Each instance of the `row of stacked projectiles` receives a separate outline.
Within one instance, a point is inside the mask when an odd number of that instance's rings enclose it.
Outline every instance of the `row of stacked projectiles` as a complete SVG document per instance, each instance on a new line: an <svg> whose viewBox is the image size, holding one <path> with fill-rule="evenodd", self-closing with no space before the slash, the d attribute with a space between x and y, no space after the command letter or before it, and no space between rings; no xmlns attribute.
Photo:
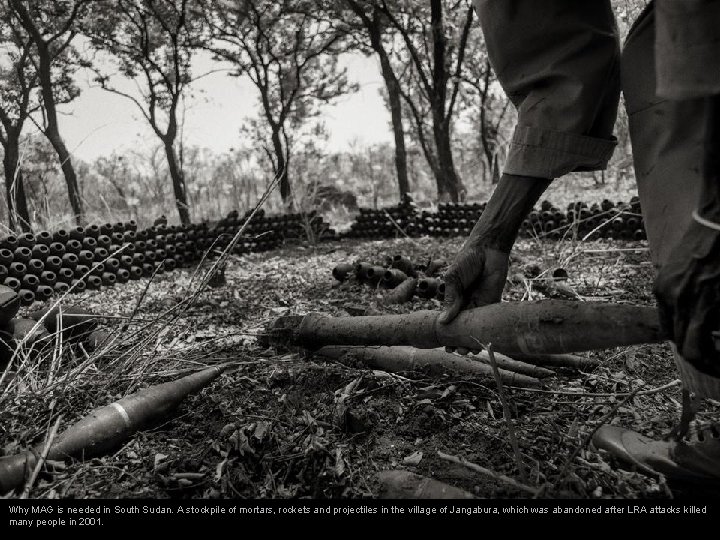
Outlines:
<svg viewBox="0 0 720 540"><path fill-rule="evenodd" d="M406 236L418 236L422 234L417 207L410 195L405 194L398 205L380 209L360 208L360 213L345 236L351 238L392 238Z"/></svg>
<svg viewBox="0 0 720 540"><path fill-rule="evenodd" d="M251 219L248 211L241 217L237 211L233 211L215 225L213 232L217 239L217 249L225 248L240 230L244 227L243 235L235 246L234 250L236 254L268 251L277 248L287 241L306 240L316 241L331 240L336 239L336 233L323 218L314 211L307 213L294 213L282 215L265 215L265 211L260 208Z"/></svg>
<svg viewBox="0 0 720 540"><path fill-rule="evenodd" d="M644 240L646 237L639 199L634 196L629 203L622 202L614 203L608 200L590 205L580 201L570 203L564 212L548 201L543 201L539 207L531 212L522 224L520 232L523 236L557 240L569 236L577 235L591 239L604 238L627 240ZM418 212L413 202L408 198L397 206L378 210L361 208L360 213L345 236L352 238L393 238L406 235L411 236L427 235L437 237L455 237L468 235L486 207L486 203L440 203L436 212L426 211Z"/></svg>
<svg viewBox="0 0 720 540"><path fill-rule="evenodd" d="M436 213L426 212L422 212L422 227L423 233L432 236L441 237L464 236L469 234L485 208L485 203L445 203L439 205Z"/></svg>
<svg viewBox="0 0 720 540"><path fill-rule="evenodd" d="M167 226L163 220L158 220L154 226L143 230L138 230L135 221L62 229L53 233L42 231L36 234L27 233L17 236L7 236L0 243L0 282L18 293L21 303L28 306L35 300L45 301L54 294L64 294L72 287L74 291L97 288L149 276L156 272L170 271L197 262L205 249L212 245L214 237L206 224L183 226Z"/></svg>
<svg viewBox="0 0 720 540"><path fill-rule="evenodd" d="M415 296L424 299L433 299L444 300L445 284L439 276L446 265L444 261L432 260L425 264L415 264L402 255L396 255L391 257L387 257L383 265L365 262L345 263L340 264L333 268L332 274L335 279L341 282L354 279L359 283L375 288L392 289L385 297L385 303L402 303L410 300Z"/></svg>
<svg viewBox="0 0 720 540"><path fill-rule="evenodd" d="M606 199L599 203L595 203L589 206L585 202L577 201L569 204L565 213L548 201L543 201L539 210L532 211L522 225L521 234L528 236L545 238L557 240L569 235L576 235L590 239L605 238L620 240L646 240L646 235L641 210L639 198L634 196L628 204L622 201L615 203Z"/></svg>

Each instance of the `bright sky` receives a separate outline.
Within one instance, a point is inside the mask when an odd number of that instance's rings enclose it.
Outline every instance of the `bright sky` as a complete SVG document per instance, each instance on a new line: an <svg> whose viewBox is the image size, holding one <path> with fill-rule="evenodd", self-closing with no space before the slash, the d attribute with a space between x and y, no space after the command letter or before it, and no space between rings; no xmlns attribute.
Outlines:
<svg viewBox="0 0 720 540"><path fill-rule="evenodd" d="M140 148L157 144L157 139L136 107L130 100L107 92L92 85L86 76L78 80L83 94L72 103L62 107L61 130L69 148L80 158L87 161L129 148ZM185 139L187 144L202 146L220 152L238 146L240 126L244 118L252 115L258 106L256 89L247 78L230 77L224 71L208 75L192 84L192 94L187 101L187 110L185 122ZM331 151L347 149L349 142L355 139L367 144L391 141L390 118L378 90L383 86L378 64L374 57L367 58L359 54L349 54L341 58L341 65L348 68L349 78L361 86L358 92L340 99L336 105L326 107L324 118L330 134L327 148ZM196 60L195 74L204 73L217 68L207 55ZM133 83L118 81L124 90L133 91Z"/></svg>

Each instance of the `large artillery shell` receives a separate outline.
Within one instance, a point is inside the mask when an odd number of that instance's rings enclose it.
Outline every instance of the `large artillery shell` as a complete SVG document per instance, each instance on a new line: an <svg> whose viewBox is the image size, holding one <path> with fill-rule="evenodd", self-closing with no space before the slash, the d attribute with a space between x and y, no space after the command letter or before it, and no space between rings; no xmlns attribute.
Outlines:
<svg viewBox="0 0 720 540"><path fill-rule="evenodd" d="M50 334L55 334L58 330L62 329L63 333L63 340L70 340L85 337L97 327L98 320L93 317L93 313L84 309L70 306L64 307L56 307L51 310L47 309L40 310L30 313L30 317L37 322L43 319L44 326Z"/></svg>
<svg viewBox="0 0 720 540"><path fill-rule="evenodd" d="M521 354L514 354L513 358L523 362L540 366L581 369L591 369L595 367L599 364L599 360L592 358L588 358L570 354L533 354L529 355Z"/></svg>
<svg viewBox="0 0 720 540"><path fill-rule="evenodd" d="M393 290L384 296L382 301L384 305L401 304L410 301L415 293L417 285L417 278L407 278L404 282L399 285Z"/></svg>
<svg viewBox="0 0 720 540"><path fill-rule="evenodd" d="M382 286L389 289L393 289L405 281L408 277L404 272L398 269L393 268L385 271L382 278L381 283Z"/></svg>
<svg viewBox="0 0 720 540"><path fill-rule="evenodd" d="M20 247L32 248L36 243L35 236L31 233L24 233L19 235L18 239Z"/></svg>
<svg viewBox="0 0 720 540"><path fill-rule="evenodd" d="M540 379L548 377L554 376L555 372L546 368L517 360L496 352L494 355L497 367L502 369ZM490 355L485 351L481 351L471 357L477 361L491 367Z"/></svg>
<svg viewBox="0 0 720 540"><path fill-rule="evenodd" d="M31 248L31 257L34 258L43 260L50 255L50 250L48 246L43 244L37 244Z"/></svg>
<svg viewBox="0 0 720 540"><path fill-rule="evenodd" d="M397 269L401 271L410 277L417 277L417 273L415 269L414 264L408 259L400 255L395 255L392 260L392 267Z"/></svg>
<svg viewBox="0 0 720 540"><path fill-rule="evenodd" d="M3 249L0 249L0 264L7 266L9 266L13 261L13 252L5 248L1 248Z"/></svg>
<svg viewBox="0 0 720 540"><path fill-rule="evenodd" d="M356 360L371 368L394 372L403 372L420 371L435 375L439 375L450 372L492 380L493 376L492 368L487 364L470 358L447 352L441 349L417 349L413 347L399 346L385 347L341 346L326 346L318 350L316 354L346 362ZM502 380L507 384L520 387L539 386L540 382L536 375L532 376L515 371L500 368L499 372ZM554 373L548 370L536 371L547 377L543 372ZM537 366L528 366L537 370Z"/></svg>
<svg viewBox="0 0 720 540"><path fill-rule="evenodd" d="M505 302L464 311L450 324L441 324L438 320L440 311L418 311L410 314L343 318L332 318L314 314L307 315L298 329L297 343L308 348L318 348L325 345L409 345L420 348L436 348L442 346L451 346L475 349L481 344L492 344L495 350L510 356L514 353L531 354L535 353L550 354L575 352L662 341L666 338L661 331L655 308L616 304L548 300L533 302Z"/></svg>
<svg viewBox="0 0 720 540"><path fill-rule="evenodd" d="M20 283L19 279L16 278L11 276L12 277L6 277L3 281L3 286L4 286L16 292L20 290L21 283Z"/></svg>
<svg viewBox="0 0 720 540"><path fill-rule="evenodd" d="M433 479L403 470L387 470L378 473L378 479L382 487L381 498L386 499L475 499L473 495L466 491Z"/></svg>
<svg viewBox="0 0 720 540"><path fill-rule="evenodd" d="M9 276L16 278L19 280L25 275L27 271L27 267L24 263L20 262L12 262L8 270Z"/></svg>
<svg viewBox="0 0 720 540"><path fill-rule="evenodd" d="M10 235L3 239L0 245L4 248L13 251L19 246L19 241L17 237Z"/></svg>
<svg viewBox="0 0 720 540"><path fill-rule="evenodd" d="M87 287L87 285L85 281L81 279L72 279L69 285L75 289L72 289L76 292L80 292L84 291Z"/></svg>
<svg viewBox="0 0 720 540"><path fill-rule="evenodd" d="M32 257L32 252L29 248L25 247L19 247L14 250L13 256L13 261L20 263L27 263Z"/></svg>
<svg viewBox="0 0 720 540"><path fill-rule="evenodd" d="M348 263L341 263L333 268L332 273L333 277L338 281L345 281L350 274L355 270L355 265Z"/></svg>
<svg viewBox="0 0 720 540"><path fill-rule="evenodd" d="M59 242L54 242L49 245L49 254L55 256L62 257L66 254L66 249L64 244Z"/></svg>
<svg viewBox="0 0 720 540"><path fill-rule="evenodd" d="M53 272L48 270L44 270L39 277L40 283L50 286L54 286L57 281L57 275Z"/></svg>
<svg viewBox="0 0 720 540"><path fill-rule="evenodd" d="M100 227L96 223L85 228L84 234L95 239L99 238L100 232Z"/></svg>
<svg viewBox="0 0 720 540"><path fill-rule="evenodd" d="M39 276L45 268L44 264L41 260L37 259L31 259L27 265L27 271L31 273Z"/></svg>
<svg viewBox="0 0 720 540"><path fill-rule="evenodd" d="M224 367L212 367L174 381L153 386L125 397L118 401L95 410L59 435L49 450L47 458L51 460L64 460L70 458L82 459L98 455L120 445L136 432L160 421L187 396L200 390L219 376L223 371ZM5 493L15 488L23 483L26 470L32 470L36 463L36 455L42 451L44 444L35 447L34 451L0 459L0 493Z"/></svg>
<svg viewBox="0 0 720 540"><path fill-rule="evenodd" d="M119 283L126 283L130 278L130 274L127 269L121 268L119 270L118 268L116 275L118 284Z"/></svg>
<svg viewBox="0 0 720 540"><path fill-rule="evenodd" d="M62 267L62 260L60 257L51 255L45 260L44 264L44 268L50 271L55 272Z"/></svg>
<svg viewBox="0 0 720 540"><path fill-rule="evenodd" d="M35 291L36 298L41 301L44 301L50 298L53 294L54 289L52 287L45 285L38 285Z"/></svg>
<svg viewBox="0 0 720 540"><path fill-rule="evenodd" d="M36 275L30 274L26 274L21 280L22 287L31 290L35 290L39 284L40 280Z"/></svg>
<svg viewBox="0 0 720 540"><path fill-rule="evenodd" d="M67 243L70 239L70 235L68 231L63 229L60 229L53 234L53 240L58 242Z"/></svg>
<svg viewBox="0 0 720 540"><path fill-rule="evenodd" d="M427 299L434 298L437 292L437 289L440 282L437 278L423 278L418 281L417 288L417 295L422 298Z"/></svg>
<svg viewBox="0 0 720 540"><path fill-rule="evenodd" d="M47 231L41 231L35 235L35 239L38 244L50 245L53 241L53 237L51 233Z"/></svg>
<svg viewBox="0 0 720 540"><path fill-rule="evenodd" d="M18 292L18 294L20 301L23 306L28 306L32 304L35 300L35 296L32 290L25 289L21 288Z"/></svg>
<svg viewBox="0 0 720 540"><path fill-rule="evenodd" d="M375 265L363 268L360 278L362 281L373 286L377 285L383 277L385 272L384 268L380 266L373 266Z"/></svg>

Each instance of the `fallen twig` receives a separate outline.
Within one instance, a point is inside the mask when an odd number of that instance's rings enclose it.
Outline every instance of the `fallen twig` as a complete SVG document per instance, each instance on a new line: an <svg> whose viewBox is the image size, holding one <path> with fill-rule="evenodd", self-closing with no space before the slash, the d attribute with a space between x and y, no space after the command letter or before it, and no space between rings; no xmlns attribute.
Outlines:
<svg viewBox="0 0 720 540"><path fill-rule="evenodd" d="M469 461L462 457L458 457L439 451L437 453L440 458L463 466L473 471L481 473L494 479L508 484L522 491L535 495L537 494L538 489L519 482L505 475L496 472Z"/></svg>
<svg viewBox="0 0 720 540"><path fill-rule="evenodd" d="M650 395L662 392L671 388L681 385L681 382L678 378L666 384L652 389L641 391L622 393L586 393L580 392L558 391L518 387L511 387L511 388L524 391L547 394L578 397L626 397L631 395L640 396Z"/></svg>

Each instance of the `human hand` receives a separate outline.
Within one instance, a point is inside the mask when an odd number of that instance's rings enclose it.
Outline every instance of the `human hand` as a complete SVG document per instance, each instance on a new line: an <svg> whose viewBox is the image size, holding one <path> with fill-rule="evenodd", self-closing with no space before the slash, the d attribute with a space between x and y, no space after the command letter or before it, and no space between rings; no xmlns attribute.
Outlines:
<svg viewBox="0 0 720 540"><path fill-rule="evenodd" d="M465 245L446 272L444 277L445 285L445 308L439 319L440 323L445 324L451 323L463 309L478 307L499 302L504 288L509 266L509 256L502 251L481 245Z"/></svg>

